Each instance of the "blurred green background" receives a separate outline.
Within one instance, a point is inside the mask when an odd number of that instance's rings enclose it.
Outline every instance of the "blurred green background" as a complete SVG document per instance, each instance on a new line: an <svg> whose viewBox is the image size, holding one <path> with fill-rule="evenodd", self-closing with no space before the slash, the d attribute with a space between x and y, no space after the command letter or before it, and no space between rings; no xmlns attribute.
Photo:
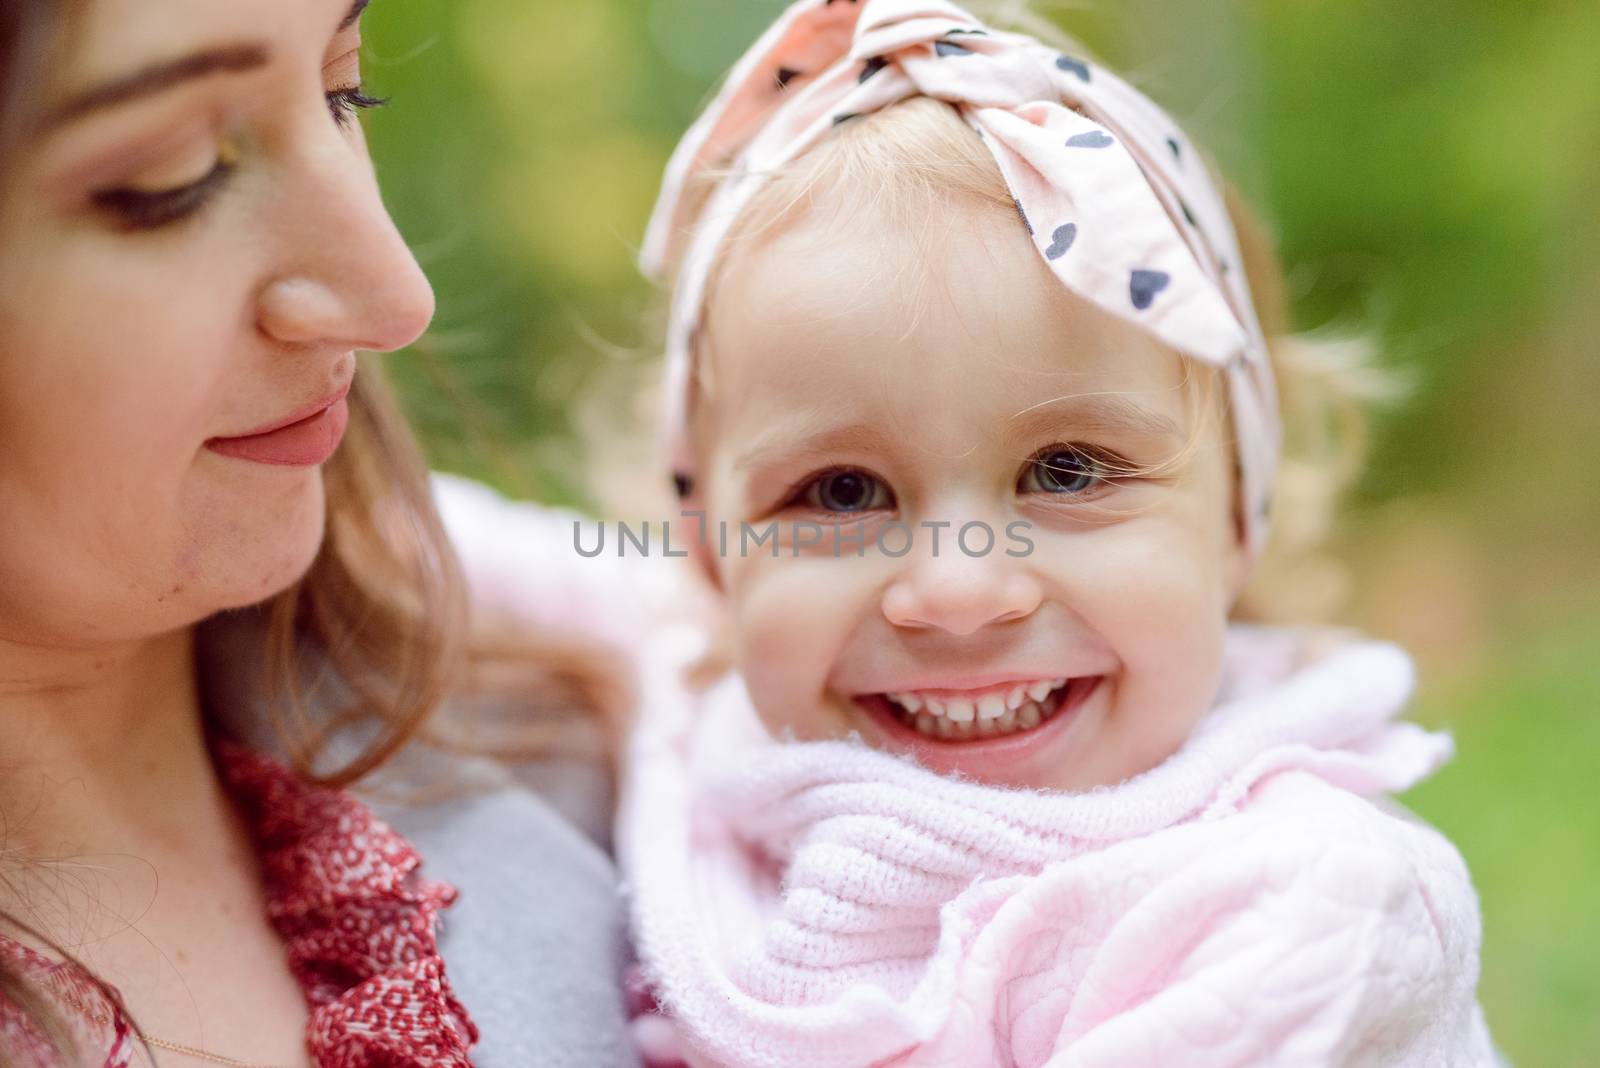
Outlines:
<svg viewBox="0 0 1600 1068"><path fill-rule="evenodd" d="M1518 1066L1600 1066L1600 789L1600 432L1600 209L1600 3L1497 0L1123 0L1047 11L1175 113L1273 223L1288 267L1298 326L1370 333L1416 384L1411 400L1383 418L1372 464L1341 533L1353 573L1349 618L1415 652L1424 679L1416 716L1455 731L1459 759L1406 800L1460 844L1481 892L1486 928L1482 996L1495 1036ZM666 155L722 71L782 6L769 0L381 0L367 17L367 82L394 105L371 116L368 128L387 199L439 291L440 313L428 339L391 365L435 463L544 500L593 504L582 445L634 415L637 372L647 367L658 295L636 275L633 257Z"/></svg>

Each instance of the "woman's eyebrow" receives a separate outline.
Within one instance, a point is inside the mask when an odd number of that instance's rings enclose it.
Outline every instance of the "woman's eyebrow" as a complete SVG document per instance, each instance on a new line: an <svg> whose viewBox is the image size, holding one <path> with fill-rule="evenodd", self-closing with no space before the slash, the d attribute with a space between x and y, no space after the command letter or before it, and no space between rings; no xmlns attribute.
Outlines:
<svg viewBox="0 0 1600 1068"><path fill-rule="evenodd" d="M158 63L125 76L108 81L75 96L54 110L43 123L43 129L50 129L94 111L127 103L134 100L166 91L184 83L218 73L241 73L265 67L271 59L268 50L263 44L238 44L209 49L174 60Z"/></svg>

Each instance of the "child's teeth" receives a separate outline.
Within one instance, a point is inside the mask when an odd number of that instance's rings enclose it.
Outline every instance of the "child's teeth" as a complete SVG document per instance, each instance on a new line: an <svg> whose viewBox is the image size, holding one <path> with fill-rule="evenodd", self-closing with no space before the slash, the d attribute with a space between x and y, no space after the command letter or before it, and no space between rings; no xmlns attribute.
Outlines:
<svg viewBox="0 0 1600 1068"><path fill-rule="evenodd" d="M965 697L932 697L910 692L888 693L887 697L902 710L905 722L920 734L945 740L960 741L993 737L1037 727L1051 716L1048 699L1069 681L1066 677L1015 685L1008 691L986 693L975 701Z"/></svg>

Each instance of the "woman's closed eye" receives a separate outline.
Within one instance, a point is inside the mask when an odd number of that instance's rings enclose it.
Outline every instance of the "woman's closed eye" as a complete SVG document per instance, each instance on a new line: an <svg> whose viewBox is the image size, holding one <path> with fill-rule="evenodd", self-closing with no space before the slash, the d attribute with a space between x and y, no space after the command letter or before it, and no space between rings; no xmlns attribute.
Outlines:
<svg viewBox="0 0 1600 1068"><path fill-rule="evenodd" d="M792 506L805 507L818 512L839 516L856 515L893 508L894 498L887 485L875 476L855 468L841 468L824 472L808 479L791 498Z"/></svg>
<svg viewBox="0 0 1600 1068"><path fill-rule="evenodd" d="M178 221L194 213L224 184L236 168L238 153L229 142L207 142L203 147L119 186L94 192L91 196L92 203L121 226L131 230L155 229Z"/></svg>
<svg viewBox="0 0 1600 1068"><path fill-rule="evenodd" d="M95 191L90 201L126 230L151 230L177 223L198 212L226 183L237 168L239 154L229 141L207 145L202 152L192 153L116 187ZM341 128L348 128L356 111L384 106L387 101L367 95L359 84L329 90L324 93L330 115Z"/></svg>

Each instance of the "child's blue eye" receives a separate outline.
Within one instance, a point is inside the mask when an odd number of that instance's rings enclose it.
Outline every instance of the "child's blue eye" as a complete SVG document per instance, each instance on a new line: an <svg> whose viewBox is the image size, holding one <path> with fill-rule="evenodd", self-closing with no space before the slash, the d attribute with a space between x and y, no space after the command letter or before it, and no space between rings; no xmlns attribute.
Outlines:
<svg viewBox="0 0 1600 1068"><path fill-rule="evenodd" d="M856 470L841 470L824 475L812 481L803 492L807 504L827 512L840 513L864 512L889 507L892 501L886 486L875 477Z"/></svg>
<svg viewBox="0 0 1600 1068"><path fill-rule="evenodd" d="M1019 479L1018 488L1019 492L1081 495L1092 490L1105 481L1104 465L1094 457L1081 450L1065 446L1052 446L1033 457L1025 466Z"/></svg>

